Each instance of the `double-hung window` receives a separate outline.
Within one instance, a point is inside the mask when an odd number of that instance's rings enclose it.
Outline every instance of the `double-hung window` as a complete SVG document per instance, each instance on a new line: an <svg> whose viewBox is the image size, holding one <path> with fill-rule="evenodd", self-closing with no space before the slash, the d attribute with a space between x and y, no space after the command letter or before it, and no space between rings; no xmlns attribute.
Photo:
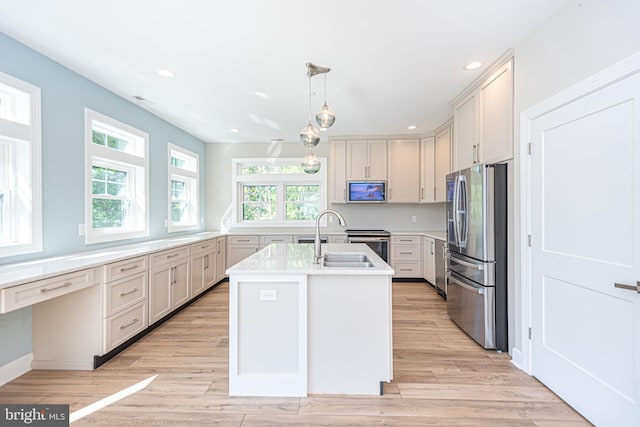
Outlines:
<svg viewBox="0 0 640 427"><path fill-rule="evenodd" d="M86 175L86 244L149 236L148 160L148 134L125 124L91 110L85 109L87 166Z"/></svg>
<svg viewBox="0 0 640 427"><path fill-rule="evenodd" d="M300 163L300 159L284 158L266 159L238 159L232 159L233 176L234 212L235 225L257 226L305 226L314 225L315 218L326 206L326 159L321 159L321 171L313 175L305 174Z"/></svg>
<svg viewBox="0 0 640 427"><path fill-rule="evenodd" d="M199 187L199 156L196 154L178 146L172 144L168 144L169 171L169 194L168 231L171 232L197 229L199 213L198 207Z"/></svg>
<svg viewBox="0 0 640 427"><path fill-rule="evenodd" d="M0 73L0 257L38 252L42 250L41 156L41 122L40 89L6 74Z"/></svg>

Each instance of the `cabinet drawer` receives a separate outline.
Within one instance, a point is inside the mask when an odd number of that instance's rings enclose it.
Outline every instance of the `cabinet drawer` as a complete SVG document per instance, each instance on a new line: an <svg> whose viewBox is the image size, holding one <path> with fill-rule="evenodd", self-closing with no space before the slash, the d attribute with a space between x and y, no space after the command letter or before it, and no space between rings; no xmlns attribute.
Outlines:
<svg viewBox="0 0 640 427"><path fill-rule="evenodd" d="M260 239L260 243L265 246L270 244L273 243L293 243L293 236L289 235L280 235L276 236L275 235L271 236L261 236Z"/></svg>
<svg viewBox="0 0 640 427"><path fill-rule="evenodd" d="M113 281L144 271L148 268L148 256L145 255L140 257L132 258L117 262L108 264L105 267L105 277L104 279L106 283Z"/></svg>
<svg viewBox="0 0 640 427"><path fill-rule="evenodd" d="M392 247L392 260L420 260L421 254L421 249L420 245L398 245Z"/></svg>
<svg viewBox="0 0 640 427"><path fill-rule="evenodd" d="M258 236L228 236L228 242L226 242L230 245L258 245Z"/></svg>
<svg viewBox="0 0 640 427"><path fill-rule="evenodd" d="M127 340L143 330L147 327L147 303L141 303L121 313L105 319L105 341L106 352L110 351Z"/></svg>
<svg viewBox="0 0 640 427"><path fill-rule="evenodd" d="M58 276L8 288L0 290L0 313L4 313L54 298L94 285L94 269L87 269Z"/></svg>
<svg viewBox="0 0 640 427"><path fill-rule="evenodd" d="M196 255L200 253L209 253L217 251L217 243L216 239L213 239L191 244L190 248L191 255Z"/></svg>
<svg viewBox="0 0 640 427"><path fill-rule="evenodd" d="M420 244L420 236L391 236L391 243L395 245L396 244L400 245L409 244Z"/></svg>
<svg viewBox="0 0 640 427"><path fill-rule="evenodd" d="M142 301L146 300L148 286L147 284L148 272L141 272L131 277L125 278L105 285L106 296L105 299L106 306L105 311L105 317L110 316Z"/></svg>
<svg viewBox="0 0 640 427"><path fill-rule="evenodd" d="M190 246L181 246L179 247L155 253L150 255L150 261L149 265L152 267L175 261L177 259L189 256L190 252Z"/></svg>
<svg viewBox="0 0 640 427"><path fill-rule="evenodd" d="M394 277L421 278L423 276L419 262L394 262L393 267L395 271Z"/></svg>

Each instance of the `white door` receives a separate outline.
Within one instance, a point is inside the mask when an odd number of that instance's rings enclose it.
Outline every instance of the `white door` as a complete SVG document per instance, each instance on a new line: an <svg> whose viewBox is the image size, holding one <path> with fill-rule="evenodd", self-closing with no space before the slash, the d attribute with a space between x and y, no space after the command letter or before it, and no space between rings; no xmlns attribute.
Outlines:
<svg viewBox="0 0 640 427"><path fill-rule="evenodd" d="M594 91L585 85L584 94L565 104L561 102L530 122L530 137L533 144L530 167L531 273L531 369L535 376L597 426L640 426L640 292L613 287L615 282L634 286L640 277L640 74L636 74Z"/></svg>

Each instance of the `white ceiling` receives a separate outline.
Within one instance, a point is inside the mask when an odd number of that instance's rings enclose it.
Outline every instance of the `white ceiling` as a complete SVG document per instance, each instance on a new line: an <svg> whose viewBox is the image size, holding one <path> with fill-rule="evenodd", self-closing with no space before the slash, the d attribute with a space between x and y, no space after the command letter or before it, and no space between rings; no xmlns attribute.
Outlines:
<svg viewBox="0 0 640 427"><path fill-rule="evenodd" d="M327 102L337 115L336 123L322 136L339 135L413 134L430 132L451 116L449 101L482 73L485 68L556 11L566 0L320 0L182 0L0 0L0 27L1 31L207 142L266 142L274 137L295 142L308 117L306 61L333 68L327 76ZM323 98L323 75L312 78L312 114L321 108ZM473 60L483 61L485 65L477 71L464 71L461 66ZM156 73L161 67L175 71L175 78L163 78ZM143 103L133 100L135 94L147 99ZM417 130L408 130L407 125L417 125ZM238 128L240 133L231 133L229 128Z"/></svg>

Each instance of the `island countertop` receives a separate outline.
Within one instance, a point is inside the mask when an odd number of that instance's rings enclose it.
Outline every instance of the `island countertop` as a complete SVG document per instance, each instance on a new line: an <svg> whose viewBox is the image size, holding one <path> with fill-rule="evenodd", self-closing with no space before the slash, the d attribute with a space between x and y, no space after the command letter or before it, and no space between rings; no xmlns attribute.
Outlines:
<svg viewBox="0 0 640 427"><path fill-rule="evenodd" d="M226 270L227 275L238 274L276 274L287 275L291 274L322 275L393 275L395 270L387 264L372 250L365 244L322 244L322 254L333 253L365 253L375 266L364 268L325 267L321 264L314 264L314 244L272 244Z"/></svg>

